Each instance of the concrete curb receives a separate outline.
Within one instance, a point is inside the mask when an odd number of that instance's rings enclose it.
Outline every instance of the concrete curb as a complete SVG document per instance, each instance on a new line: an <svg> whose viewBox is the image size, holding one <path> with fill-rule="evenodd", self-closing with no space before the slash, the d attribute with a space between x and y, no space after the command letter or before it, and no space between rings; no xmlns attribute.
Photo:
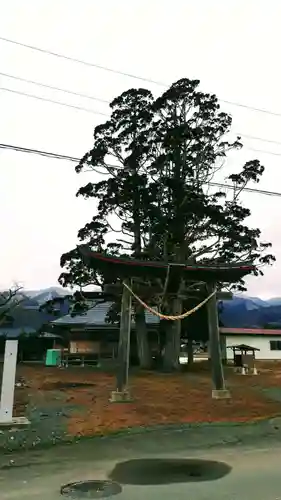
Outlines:
<svg viewBox="0 0 281 500"><path fill-rule="evenodd" d="M12 438L12 442L9 441L0 445L0 450L2 449L3 453L8 452L32 449L42 450L52 448L55 446L64 446L91 441L100 442L116 442L120 439L138 438L145 434L155 434L155 439L162 436L166 436L170 433L177 435L187 433L191 431L188 441L187 446L193 448L199 448L203 446L212 447L229 444L233 445L254 440L274 437L275 440L281 440L281 416L277 415L273 417L243 422L206 422L190 423L160 424L149 426L145 426L131 427L114 431L110 431L89 436L72 436L64 432L58 435L47 438L39 439L31 444L26 442L17 444L16 439ZM24 434L24 429L17 434L19 436Z"/></svg>
<svg viewBox="0 0 281 500"><path fill-rule="evenodd" d="M65 438L56 444L67 445L91 441L114 441L119 439L141 436L145 434L154 433L157 435L169 433L170 432L179 433L187 431L205 431L209 429L220 431L221 430L227 430L227 435L231 429L236 430L244 429L251 430L260 428L260 436L261 438L274 436L275 440L278 428L274 427L274 417L281 421L281 417L279 416L252 421L242 422L206 422L194 423L172 424L161 424L150 426L145 426L131 427L114 431L111 431L90 436L65 436ZM234 444L239 443L244 439L238 435L233 438L226 436L225 438L215 439L213 443L209 443L209 446L218 446L222 444ZM256 440L259 437L255 434L252 438ZM47 447L52 446L52 444L45 443Z"/></svg>
<svg viewBox="0 0 281 500"><path fill-rule="evenodd" d="M266 418L255 421L237 422L205 422L191 423L163 424L159 424L148 426L143 426L131 427L114 431L109 431L103 434L98 434L94 436L89 436L88 439L103 437L130 435L141 434L153 432L180 431L188 430L193 429L200 429L212 428L216 427L220 429L220 428L233 427L233 428L242 427L257 426L264 423L270 423L274 419L271 417L270 419ZM81 439L87 439L87 436L82 436ZM278 414L278 418L281 418ZM75 436L74 439L78 439Z"/></svg>

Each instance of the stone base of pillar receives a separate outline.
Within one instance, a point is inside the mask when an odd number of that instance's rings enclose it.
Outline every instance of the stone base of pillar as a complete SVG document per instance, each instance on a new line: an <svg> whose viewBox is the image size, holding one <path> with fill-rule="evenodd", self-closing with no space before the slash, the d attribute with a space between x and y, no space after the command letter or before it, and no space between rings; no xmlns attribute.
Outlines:
<svg viewBox="0 0 281 500"><path fill-rule="evenodd" d="M6 428L18 429L22 427L28 426L30 425L30 421L27 418L23 417L14 417L10 420L2 420L0 417L0 429L8 429Z"/></svg>
<svg viewBox="0 0 281 500"><path fill-rule="evenodd" d="M231 398L230 391L226 389L223 389L219 390L212 390L212 398L215 399L227 399Z"/></svg>
<svg viewBox="0 0 281 500"><path fill-rule="evenodd" d="M112 403L118 403L131 402L132 400L132 398L129 392L130 391L125 390L123 391L112 391L111 394L109 401Z"/></svg>

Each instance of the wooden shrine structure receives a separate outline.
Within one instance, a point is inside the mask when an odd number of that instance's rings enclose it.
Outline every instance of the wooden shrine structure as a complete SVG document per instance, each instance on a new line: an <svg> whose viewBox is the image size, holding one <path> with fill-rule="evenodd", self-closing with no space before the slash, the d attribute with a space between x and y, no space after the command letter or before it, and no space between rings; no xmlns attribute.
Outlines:
<svg viewBox="0 0 281 500"><path fill-rule="evenodd" d="M163 319L179 320L205 304L208 311L208 320L209 338L213 388L212 393L212 398L229 398L230 394L225 385L221 353L217 305L217 296L216 287L217 283L234 283L255 270L255 266L250 263L216 264L210 266L199 264L175 263L168 263L157 261L147 261L130 258L121 258L94 252L86 245L80 245L78 249L86 266L94 270L100 270L108 278L108 282L119 282L115 287L117 292L122 294L120 333L118 353L117 391L113 391L111 401L123 401L130 400L128 388L128 376L130 345L132 295L152 312L154 310L142 302L136 294L132 292L132 278L146 280L158 278L165 282L164 294L171 300L182 300L179 296L179 285L183 280L191 284L205 283L204 292L195 289L191 294L203 301L191 311L172 317L162 315ZM112 284L105 291L112 290ZM120 289L120 280L123 284ZM154 314L159 315L155 309Z"/></svg>
<svg viewBox="0 0 281 500"><path fill-rule="evenodd" d="M237 345L228 346L228 349L231 349L233 352L233 357L234 367L235 371L244 375L251 373L255 375L257 374L257 371L255 363L255 353L261 349L244 344L239 344Z"/></svg>

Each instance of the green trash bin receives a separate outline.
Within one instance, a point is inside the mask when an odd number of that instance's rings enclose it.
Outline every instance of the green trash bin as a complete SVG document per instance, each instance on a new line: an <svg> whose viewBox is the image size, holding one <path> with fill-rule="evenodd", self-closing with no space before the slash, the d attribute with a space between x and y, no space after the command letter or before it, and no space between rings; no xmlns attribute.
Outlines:
<svg viewBox="0 0 281 500"><path fill-rule="evenodd" d="M46 360L45 365L48 366L59 366L61 363L61 351L58 349L48 349L46 355Z"/></svg>

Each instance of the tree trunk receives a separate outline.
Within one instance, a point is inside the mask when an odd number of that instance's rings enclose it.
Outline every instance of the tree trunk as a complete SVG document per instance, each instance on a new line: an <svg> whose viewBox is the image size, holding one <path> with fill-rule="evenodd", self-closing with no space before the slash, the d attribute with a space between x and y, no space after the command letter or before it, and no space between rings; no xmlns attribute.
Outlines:
<svg viewBox="0 0 281 500"><path fill-rule="evenodd" d="M147 328L145 318L145 313L144 309L141 305L135 304L135 317L136 333L138 352L139 361L141 369L147 369L151 368L152 362L151 353L148 340Z"/></svg>
<svg viewBox="0 0 281 500"><path fill-rule="evenodd" d="M163 364L165 371L172 371L179 370L180 366L179 361L180 354L181 334L181 320L171 321L167 328L166 335L166 340L164 356ZM178 298L174 298L172 304L172 315L178 316L182 311L182 300Z"/></svg>

